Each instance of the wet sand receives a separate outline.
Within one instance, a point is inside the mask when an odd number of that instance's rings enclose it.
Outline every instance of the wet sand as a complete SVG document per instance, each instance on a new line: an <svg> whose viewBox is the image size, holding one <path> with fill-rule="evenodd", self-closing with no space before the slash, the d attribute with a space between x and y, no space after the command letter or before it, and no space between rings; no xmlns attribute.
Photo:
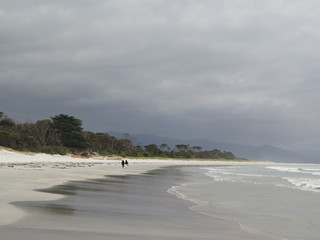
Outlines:
<svg viewBox="0 0 320 240"><path fill-rule="evenodd" d="M25 218L8 226L1 227L1 240L14 239L36 240L41 239L52 240L63 239L67 240L80 239L98 240L103 239L119 239L123 240L132 239L209 239L257 239L256 236L243 232L236 224L207 216L190 210L191 203L177 198L167 192L172 185L182 183L186 178L186 173L175 167L165 167L142 174L132 175L115 175L102 179L94 179L83 181L73 181L47 189L42 189L40 192L63 195L63 198L53 201L23 201L15 202L14 205L27 213Z"/></svg>
<svg viewBox="0 0 320 240"><path fill-rule="evenodd" d="M137 164L131 163L130 168L122 169L118 161L108 161L110 162L82 163L58 162L54 163L48 162L39 167L39 166L33 163L22 164L18 163L3 164L0 168L0 179L1 183L0 190L0 225L6 225L14 222L24 217L26 213L10 204L10 202L17 201L48 200L54 200L63 197L62 195L33 191L34 189L45 188L55 185L64 183L71 180L83 180L93 178L100 178L107 174L117 174L121 175L128 174L137 174L165 165L164 163L154 163L156 162L147 163L141 162Z"/></svg>

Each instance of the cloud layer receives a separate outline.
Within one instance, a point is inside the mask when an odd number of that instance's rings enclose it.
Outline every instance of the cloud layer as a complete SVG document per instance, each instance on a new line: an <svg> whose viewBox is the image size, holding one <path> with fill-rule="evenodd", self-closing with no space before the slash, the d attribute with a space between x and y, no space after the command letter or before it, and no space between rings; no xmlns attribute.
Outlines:
<svg viewBox="0 0 320 240"><path fill-rule="evenodd" d="M0 110L21 121L42 119L61 113L73 115L83 120L85 128L94 131L118 130L134 133L149 133L180 138L203 138L251 144L271 144L293 149L316 148L319 143L319 66L320 55L318 44L320 40L319 18L320 2L313 0L308 1L284 0L280 1L228 0L173 1L169 0L113 0L71 1L31 0L25 1L3 0L0 9Z"/></svg>

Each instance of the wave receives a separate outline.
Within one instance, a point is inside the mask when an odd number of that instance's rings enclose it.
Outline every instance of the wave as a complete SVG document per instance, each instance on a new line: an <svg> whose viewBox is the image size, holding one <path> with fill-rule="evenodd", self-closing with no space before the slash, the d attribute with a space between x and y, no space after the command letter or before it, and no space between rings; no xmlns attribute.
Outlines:
<svg viewBox="0 0 320 240"><path fill-rule="evenodd" d="M320 179L310 178L295 178L283 177L282 179L286 180L293 185L299 188L299 189L311 191L318 192L320 192Z"/></svg>
<svg viewBox="0 0 320 240"><path fill-rule="evenodd" d="M272 185L279 187L284 187L310 191L316 192L320 192L320 168L307 166L308 167L296 166L269 166L264 169L274 170L282 173L278 174L270 173L270 171L263 171L260 167L260 169L229 168L201 168L206 171L204 174L212 178L217 182L237 182L253 184Z"/></svg>
<svg viewBox="0 0 320 240"><path fill-rule="evenodd" d="M287 176L282 176L282 179L288 182L297 189L311 191L316 192L320 192L320 168L318 167L304 167L298 166L294 167L278 166L270 166L272 167L267 167L265 168L270 169L278 171L285 173L288 172Z"/></svg>
<svg viewBox="0 0 320 240"><path fill-rule="evenodd" d="M265 175L260 174L250 173L244 172L246 173L240 173L236 171L239 169L233 168L226 168L228 169L222 168L202 168L200 169L206 170L205 175L210 177L214 179L216 181L220 181L239 182L247 182L245 179L253 179L265 177ZM253 180L249 181L249 182L253 182L251 181Z"/></svg>
<svg viewBox="0 0 320 240"><path fill-rule="evenodd" d="M310 174L315 175L319 175L320 177L320 168L316 168L302 167L292 167L276 166L272 166L270 167L265 167L268 169L276 170L282 172L299 173Z"/></svg>
<svg viewBox="0 0 320 240"><path fill-rule="evenodd" d="M182 193L182 191L179 191L179 188L186 187L190 184L186 183L184 184L179 185L181 186L173 186L167 190L168 193L174 195L178 198L184 200L189 201L197 205L204 205L208 203L207 201L203 201L201 200L188 197L186 194ZM192 209L192 207L189 208Z"/></svg>

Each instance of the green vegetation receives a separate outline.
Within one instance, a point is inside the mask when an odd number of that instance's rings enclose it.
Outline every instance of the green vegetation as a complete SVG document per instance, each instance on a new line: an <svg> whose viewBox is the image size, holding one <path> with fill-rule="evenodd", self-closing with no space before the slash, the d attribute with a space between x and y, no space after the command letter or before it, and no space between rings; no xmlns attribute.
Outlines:
<svg viewBox="0 0 320 240"><path fill-rule="evenodd" d="M82 125L82 121L72 116L64 115L65 114L61 114L51 118L52 120L52 127L54 131L58 134L58 137L61 142L61 146L62 145L69 148L80 149L84 149L87 147L87 143L85 138L82 133L83 132Z"/></svg>
<svg viewBox="0 0 320 240"><path fill-rule="evenodd" d="M232 153L218 150L209 150L202 151L202 147L198 146L191 146L183 144L178 144L172 149L165 143L158 146L155 144L150 144L145 146L135 145L128 134L124 134L123 138L118 139L105 133L95 133L87 131L83 131L81 120L74 117L62 114L52 117L49 119L40 120L34 123L17 123L0 111L0 145L6 147L18 150L64 155L70 153L86 156L89 156L94 153L105 156L110 156L115 155L124 157L147 158L168 158L191 159L218 159L235 160L236 158Z"/></svg>

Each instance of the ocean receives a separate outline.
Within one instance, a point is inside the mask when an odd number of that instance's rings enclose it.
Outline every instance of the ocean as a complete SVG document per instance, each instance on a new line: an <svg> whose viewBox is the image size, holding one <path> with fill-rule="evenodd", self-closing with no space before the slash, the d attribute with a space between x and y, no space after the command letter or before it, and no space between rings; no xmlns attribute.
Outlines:
<svg viewBox="0 0 320 240"><path fill-rule="evenodd" d="M279 240L318 240L320 235L320 168L315 165L271 165L207 166L173 166L150 171L140 175L110 176L100 179L92 179L84 181L73 181L47 189L40 189L40 191L63 195L62 199L51 201L14 202L14 205L27 213L27 217L13 224L0 227L0 239L5 240L13 239L36 240L40 239L53 240L89 240L111 239L120 240L150 239L157 240L268 240L272 239Z"/></svg>
<svg viewBox="0 0 320 240"><path fill-rule="evenodd" d="M237 166L184 168L184 171L198 173L198 176L188 182L173 187L168 191L182 199L190 201L194 203L191 209L202 214L213 217L236 223L242 230L262 238L283 240L287 239L294 240L316 240L320 238L320 167L315 165L278 165L261 166Z"/></svg>

